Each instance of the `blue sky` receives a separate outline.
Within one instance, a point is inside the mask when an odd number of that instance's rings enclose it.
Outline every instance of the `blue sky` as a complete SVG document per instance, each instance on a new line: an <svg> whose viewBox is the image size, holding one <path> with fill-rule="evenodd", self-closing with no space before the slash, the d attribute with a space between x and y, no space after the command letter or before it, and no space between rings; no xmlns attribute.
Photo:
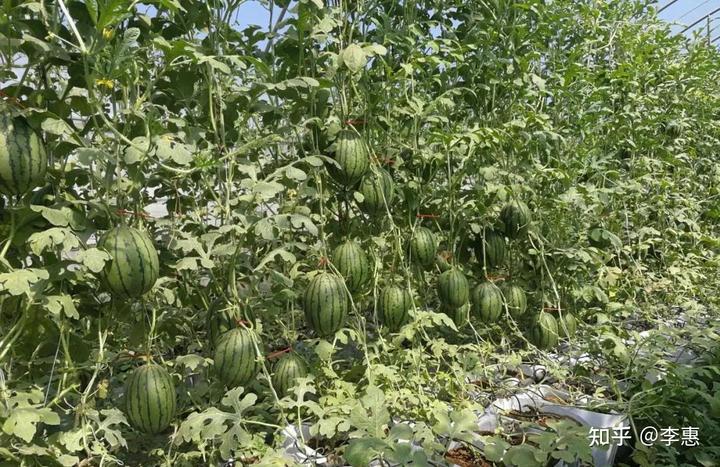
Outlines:
<svg viewBox="0 0 720 467"><path fill-rule="evenodd" d="M720 0L678 0L672 3L672 0L659 0L657 4L658 9L670 5L660 13L660 17L665 20L672 23L679 23L672 26L672 30L676 32L680 32L687 26L704 17L720 7ZM710 28L712 39L720 35L720 10L711 16ZM690 30L704 31L707 26L707 20L704 20Z"/></svg>
<svg viewBox="0 0 720 467"><path fill-rule="evenodd" d="M248 1L240 6L238 18L240 26L243 27L253 24L265 27L268 25L269 13L268 9L263 6L259 1Z"/></svg>
<svg viewBox="0 0 720 467"><path fill-rule="evenodd" d="M704 17L720 7L720 0L677 0L673 4L673 0L658 0L657 7L659 9L667 5L672 4L660 13L661 18L673 24L672 28L674 32L679 32L697 20ZM243 4L240 9L239 22L241 27L254 24L266 27L268 20L268 11L259 1L253 0ZM710 16L711 38L720 37L720 11ZM707 21L703 20L689 31L696 30L705 30L707 26Z"/></svg>

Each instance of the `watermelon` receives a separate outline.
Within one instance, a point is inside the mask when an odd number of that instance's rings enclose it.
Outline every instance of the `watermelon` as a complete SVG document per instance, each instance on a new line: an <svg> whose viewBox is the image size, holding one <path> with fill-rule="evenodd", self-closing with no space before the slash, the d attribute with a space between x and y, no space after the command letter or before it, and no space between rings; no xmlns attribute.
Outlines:
<svg viewBox="0 0 720 467"><path fill-rule="evenodd" d="M542 311L535 318L530 328L529 340L536 346L541 349L550 349L555 347L558 343L558 324L556 319L549 313Z"/></svg>
<svg viewBox="0 0 720 467"><path fill-rule="evenodd" d="M505 228L505 234L510 238L514 239L525 233L532 219L532 213L526 204L522 201L518 200L514 200L506 204L502 210L500 216Z"/></svg>
<svg viewBox="0 0 720 467"><path fill-rule="evenodd" d="M471 296L472 310L473 314L477 315L483 322L490 323L498 320L502 314L503 310L503 298L501 290L492 282L482 282L473 289Z"/></svg>
<svg viewBox="0 0 720 467"><path fill-rule="evenodd" d="M494 230L486 229L483 235L476 239L476 243L475 252L477 261L484 269L489 270L501 265L504 261L506 253L506 244L504 235L499 233Z"/></svg>
<svg viewBox="0 0 720 467"><path fill-rule="evenodd" d="M462 306L468 302L470 292L468 280L462 272L457 268L453 268L442 273L438 279L438 295L441 302L450 307L457 308Z"/></svg>
<svg viewBox="0 0 720 467"><path fill-rule="evenodd" d="M368 282L371 276L370 265L366 254L359 244L351 240L348 240L337 247L333 253L333 263L345 280L345 284L350 292L353 293L360 291Z"/></svg>
<svg viewBox="0 0 720 467"><path fill-rule="evenodd" d="M253 339L253 332L247 328L237 327L225 333L218 339L214 355L214 364L215 370L221 381L229 387L244 386L251 382L261 368Z"/></svg>
<svg viewBox="0 0 720 467"><path fill-rule="evenodd" d="M503 294L505 302L510 313L514 318L518 318L524 314L527 308L527 299L525 293L521 287L514 285L505 283L500 288Z"/></svg>
<svg viewBox="0 0 720 467"><path fill-rule="evenodd" d="M3 111L0 115L0 192L10 196L24 194L44 182L46 174L48 162L46 151L42 139L29 125L23 117L16 117Z"/></svg>
<svg viewBox="0 0 720 467"><path fill-rule="evenodd" d="M558 323L558 330L559 336L566 338L570 338L574 336L576 332L578 323L577 319L573 313L569 312L562 312L561 318Z"/></svg>
<svg viewBox="0 0 720 467"><path fill-rule="evenodd" d="M437 246L433 232L429 229L424 227L417 227L411 240L410 247L411 258L424 267L429 267L435 262Z"/></svg>
<svg viewBox="0 0 720 467"><path fill-rule="evenodd" d="M211 346L213 347L217 344L217 340L226 332L237 327L237 322L240 317L236 307L222 300L216 300L211 306L208 312L208 335Z"/></svg>
<svg viewBox="0 0 720 467"><path fill-rule="evenodd" d="M369 168L370 163L368 149L363 139L357 132L349 130L342 130L336 135L334 160L339 165L331 164L328 165L328 170L331 176L340 184L346 187L352 187L363 177Z"/></svg>
<svg viewBox="0 0 720 467"><path fill-rule="evenodd" d="M369 173L362 179L359 190L363 196L363 200L359 205L362 210L369 214L376 214L386 212L386 206L391 209L394 196L394 183L392 178L388 172L382 168L378 168L377 173L373 172Z"/></svg>
<svg viewBox="0 0 720 467"><path fill-rule="evenodd" d="M294 387L296 378L307 376L307 366L304 360L297 353L288 353L278 360L274 366L272 378L272 384L279 397L283 397L288 394L289 390Z"/></svg>
<svg viewBox="0 0 720 467"><path fill-rule="evenodd" d="M313 277L306 289L304 296L304 311L307 324L321 336L328 336L333 334L342 327L348 313L349 299L342 278L336 275L325 272L321 272Z"/></svg>
<svg viewBox="0 0 720 467"><path fill-rule="evenodd" d="M407 321L412 304L412 300L409 292L405 289L396 285L391 285L384 288L380 294L378 307L379 311L379 318L382 324L387 327L390 331L395 332Z"/></svg>
<svg viewBox="0 0 720 467"><path fill-rule="evenodd" d="M126 298L141 296L150 290L158 279L159 271L159 260L157 252L150 237L143 231L124 225L120 225L107 232L98 243L98 247L107 251L113 258L106 263L103 275L105 282L110 290L119 297Z"/></svg>
<svg viewBox="0 0 720 467"><path fill-rule="evenodd" d="M465 305L458 307L452 307L445 305L441 305L441 311L449 316L453 321L458 329L463 328L469 321L470 304L466 303Z"/></svg>
<svg viewBox="0 0 720 467"><path fill-rule="evenodd" d="M128 421L132 427L139 431L149 434L159 433L168 427L175 415L176 407L176 391L172 377L164 367L156 364L149 363L132 371L125 381L125 413Z"/></svg>

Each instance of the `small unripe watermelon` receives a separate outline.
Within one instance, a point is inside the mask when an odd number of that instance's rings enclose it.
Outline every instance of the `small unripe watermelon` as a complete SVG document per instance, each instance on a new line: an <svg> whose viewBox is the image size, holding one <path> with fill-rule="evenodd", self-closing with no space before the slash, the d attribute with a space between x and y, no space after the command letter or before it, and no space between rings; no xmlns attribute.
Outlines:
<svg viewBox="0 0 720 467"><path fill-rule="evenodd" d="M279 359L274 366L272 381L273 387L281 398L288 394L290 389L294 387L296 378L307 376L307 367L305 361L297 353L288 353Z"/></svg>
<svg viewBox="0 0 720 467"><path fill-rule="evenodd" d="M525 233L532 219L532 214L529 208L523 201L517 200L513 200L505 205L502 210L500 216L505 228L505 234L510 238L514 239Z"/></svg>
<svg viewBox="0 0 720 467"><path fill-rule="evenodd" d="M453 268L442 273L438 279L438 292L439 298L442 303L455 308L460 307L467 303L470 295L470 287L467 279L463 273L457 268Z"/></svg>
<svg viewBox="0 0 720 467"><path fill-rule="evenodd" d="M550 349L557 346L559 337L557 320L549 313L542 311L537 316L531 325L529 339L534 345L541 349Z"/></svg>
<svg viewBox="0 0 720 467"><path fill-rule="evenodd" d="M384 288L380 294L378 306L379 318L382 324L387 327L390 331L395 332L407 321L412 303L411 297L407 290L397 285L391 285Z"/></svg>
<svg viewBox="0 0 720 467"><path fill-rule="evenodd" d="M472 312L484 322L489 323L497 321L503 313L503 299L501 290L492 282L484 282L479 284L473 289L471 297L472 308Z"/></svg>
<svg viewBox="0 0 720 467"><path fill-rule="evenodd" d="M218 300L213 303L208 311L208 337L212 348L217 344L217 340L226 332L237 327L237 322L240 317L238 312L238 308L221 300Z"/></svg>
<svg viewBox="0 0 720 467"><path fill-rule="evenodd" d="M215 370L221 381L229 387L243 386L251 382L258 372L261 366L258 361L258 357L254 342L253 332L246 328L237 327L225 333L218 339L214 355L214 364Z"/></svg>
<svg viewBox="0 0 720 467"><path fill-rule="evenodd" d="M329 336L342 328L348 312L349 300L342 277L325 272L321 272L313 277L306 289L304 296L304 311L307 324L321 336Z"/></svg>
<svg viewBox="0 0 720 467"><path fill-rule="evenodd" d="M515 319L525 314L527 307L527 300L526 295L523 289L516 285L508 284L502 284L501 289L509 312Z"/></svg>
<svg viewBox="0 0 720 467"><path fill-rule="evenodd" d="M337 182L346 187L354 186L365 174L368 171L370 163L368 149L363 139L357 132L349 130L342 130L336 135L334 160L339 166L332 164L328 164L328 170L330 174Z"/></svg>
<svg viewBox="0 0 720 467"><path fill-rule="evenodd" d="M176 409L176 392L172 378L165 368L159 365L150 363L133 370L126 380L125 387L125 412L129 424L139 431L150 434L158 433L167 428L174 417Z"/></svg>
<svg viewBox="0 0 720 467"><path fill-rule="evenodd" d="M43 141L40 137L29 125L23 117L15 117L4 111L0 115L0 192L9 195L22 195L44 182L47 169L48 161Z"/></svg>
<svg viewBox="0 0 720 467"><path fill-rule="evenodd" d="M394 183L392 178L388 172L382 168L378 168L376 173L371 171L362 179L359 190L363 196L363 200L359 205L363 211L369 214L376 214L386 212L386 205L391 211L394 198Z"/></svg>
<svg viewBox="0 0 720 467"><path fill-rule="evenodd" d="M560 336L566 338L570 338L574 336L576 332L578 323L577 319L573 313L569 312L562 312L562 318L558 322L558 330Z"/></svg>
<svg viewBox="0 0 720 467"><path fill-rule="evenodd" d="M486 229L476 240L475 252L478 263L483 267L488 270L495 268L503 263L506 255L506 243L504 235L499 233L494 230Z"/></svg>
<svg viewBox="0 0 720 467"><path fill-rule="evenodd" d="M337 247L333 253L333 263L345 280L348 290L353 293L360 291L368 282L371 276L370 265L365 251L354 241L348 240Z"/></svg>
<svg viewBox="0 0 720 467"><path fill-rule="evenodd" d="M104 280L112 292L120 297L139 297L151 290L158 278L159 272L159 260L157 252L150 237L143 231L124 225L119 225L106 233L98 242L98 247L107 251L113 258L105 265L104 274Z"/></svg>
<svg viewBox="0 0 720 467"><path fill-rule="evenodd" d="M424 227L418 227L415 230L410 243L410 251L412 260L424 267L429 267L435 262L437 246L433 232L429 229Z"/></svg>

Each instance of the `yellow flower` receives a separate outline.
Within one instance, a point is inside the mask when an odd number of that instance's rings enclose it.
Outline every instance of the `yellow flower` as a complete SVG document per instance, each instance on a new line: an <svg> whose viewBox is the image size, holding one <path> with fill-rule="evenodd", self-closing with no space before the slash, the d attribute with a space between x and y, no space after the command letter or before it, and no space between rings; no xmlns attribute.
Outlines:
<svg viewBox="0 0 720 467"><path fill-rule="evenodd" d="M111 40L114 36L114 30L108 28L104 28L102 32L102 37L107 41Z"/></svg>
<svg viewBox="0 0 720 467"><path fill-rule="evenodd" d="M102 379L98 384L98 397L99 399L103 399L107 398L109 386L109 381L106 379Z"/></svg>
<svg viewBox="0 0 720 467"><path fill-rule="evenodd" d="M113 89L114 87L114 82L109 79L103 78L101 79L96 79L95 82L96 86L100 86L105 87L109 89Z"/></svg>

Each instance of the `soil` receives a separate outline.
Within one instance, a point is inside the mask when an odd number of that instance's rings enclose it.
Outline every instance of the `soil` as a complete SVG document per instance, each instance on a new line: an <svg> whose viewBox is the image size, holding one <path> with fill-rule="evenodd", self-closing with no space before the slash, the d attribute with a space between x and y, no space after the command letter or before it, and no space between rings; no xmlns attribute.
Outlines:
<svg viewBox="0 0 720 467"><path fill-rule="evenodd" d="M469 448L463 446L461 447L455 448L448 451L445 456L446 460L462 467L489 467L493 466L478 454L475 453Z"/></svg>

